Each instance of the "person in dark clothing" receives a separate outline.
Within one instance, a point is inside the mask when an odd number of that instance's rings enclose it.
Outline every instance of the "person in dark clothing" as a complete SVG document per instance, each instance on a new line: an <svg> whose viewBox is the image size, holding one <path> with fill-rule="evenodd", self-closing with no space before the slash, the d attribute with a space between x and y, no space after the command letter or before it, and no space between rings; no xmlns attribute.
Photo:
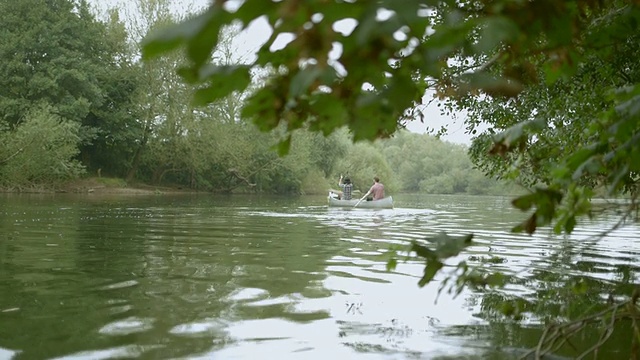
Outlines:
<svg viewBox="0 0 640 360"><path fill-rule="evenodd" d="M342 175L341 174L338 185L341 187L342 191L341 199L346 200L351 200L352 198L352 193L353 185L349 177L345 177L344 179Z"/></svg>

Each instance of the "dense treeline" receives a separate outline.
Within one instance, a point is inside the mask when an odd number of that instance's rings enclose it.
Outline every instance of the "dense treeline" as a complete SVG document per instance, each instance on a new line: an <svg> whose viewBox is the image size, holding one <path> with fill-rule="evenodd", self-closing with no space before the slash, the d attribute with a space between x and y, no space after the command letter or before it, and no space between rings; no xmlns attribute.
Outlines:
<svg viewBox="0 0 640 360"><path fill-rule="evenodd" d="M20 1L0 0L0 21L3 25L0 50L0 187L14 191L45 187L51 188L80 177L93 176L124 178L129 183L177 186L199 190L222 192L322 193L334 186L339 174L349 174L359 189L366 191L374 175L380 176L391 191L439 193L485 193L497 190L496 182L483 177L470 163L466 147L440 141L432 136L401 132L392 138L374 143L352 143L350 134L346 130L326 137L299 129L293 136L289 156L281 157L271 148L282 139L278 132L264 133L241 118L239 109L247 94L238 93L205 107L194 107L189 104L197 86L185 84L174 70L186 62L184 55L176 54L146 62L140 60L139 39L151 30L182 20L171 13L168 1L138 1L136 18L123 18L118 10L109 11L104 20L99 20L86 1L56 0L47 1L31 0ZM234 34L231 30L217 50L215 60L219 65L233 62L230 41Z"/></svg>

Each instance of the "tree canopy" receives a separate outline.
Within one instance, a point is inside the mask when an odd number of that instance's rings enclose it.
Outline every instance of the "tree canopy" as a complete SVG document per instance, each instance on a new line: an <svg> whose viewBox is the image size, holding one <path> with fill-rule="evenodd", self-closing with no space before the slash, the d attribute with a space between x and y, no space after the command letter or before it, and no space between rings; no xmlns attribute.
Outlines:
<svg viewBox="0 0 640 360"><path fill-rule="evenodd" d="M120 151L131 139L133 128L127 125L133 115L130 111L130 98L137 85L136 78L131 72L129 64L122 56L127 39L119 36L117 28L96 20L85 1L54 0L45 2L32 0L14 1L1 0L0 5L0 21L2 25L0 47L0 127L7 130L17 130L37 108L45 107L62 121L76 123L80 156L87 166L97 160L110 167L124 156Z"/></svg>

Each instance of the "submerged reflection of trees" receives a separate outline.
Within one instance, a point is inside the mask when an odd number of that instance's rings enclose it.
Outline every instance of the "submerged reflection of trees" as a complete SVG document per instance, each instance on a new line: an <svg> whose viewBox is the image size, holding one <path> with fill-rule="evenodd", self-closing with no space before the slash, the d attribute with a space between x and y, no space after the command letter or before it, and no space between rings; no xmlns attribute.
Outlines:
<svg viewBox="0 0 640 360"><path fill-rule="evenodd" d="M0 346L22 351L17 358L41 358L68 355L84 351L130 345L147 349L149 358L181 357L223 346L232 340L227 330L229 323L245 319L284 318L298 323L328 317L326 310L318 308L300 309L295 306L306 299L330 296L330 291L322 287L327 259L339 252L334 236L319 237L316 223L307 219L241 213L227 204L206 204L200 207L187 200L185 205L177 204L175 199L137 198L63 204L59 199L44 202L41 208L32 204L18 205L10 213L20 215L0 218L0 227L19 230L0 239L0 311L11 310L1 314ZM18 228L14 223L26 224Z"/></svg>
<svg viewBox="0 0 640 360"><path fill-rule="evenodd" d="M280 318L295 322L306 322L328 317L326 310L320 309L299 310L296 305L308 298L330 296L329 292L320 285L325 276L324 265L334 250L334 243L318 244L324 240L317 238L316 224L307 219L283 216L268 212L238 213L227 208L211 208L196 216L189 217L183 216L167 219L161 224L155 225L163 230L153 236L147 235L142 261L146 264L141 275L145 278L145 292L137 296L140 307L147 306L154 317L158 318L157 328L163 328L167 331L178 325L218 319L227 324L244 320ZM170 347L174 357L211 350L211 339L214 338L215 347L223 347L226 343L215 341L229 336L223 328L220 334L209 334L199 337L198 343L186 346L189 339L166 339L179 342ZM324 251L316 251L324 245Z"/></svg>
<svg viewBox="0 0 640 360"><path fill-rule="evenodd" d="M103 221L84 204L79 204L72 198L48 196L43 195L7 202L4 210L11 214L0 221L0 229L15 229L0 248L0 311L2 315L0 330L0 346L20 350L14 359L38 359L51 358L90 348L102 348L114 344L103 337L86 335L97 332L99 328L116 316L114 310L126 312L126 303L109 303L103 294L112 292L115 288L107 285L125 284L117 275L120 271L129 274L130 269L114 267L110 259L117 258L119 253L129 253L131 242L112 243L108 251L100 244L109 241L93 224ZM3 312L8 307L16 310L9 313ZM119 291L126 291L128 287L124 285ZM82 235L89 227L93 230ZM99 276L110 272L106 277ZM131 280L130 274L125 280Z"/></svg>
<svg viewBox="0 0 640 360"><path fill-rule="evenodd" d="M521 351L520 355L538 358L545 354L553 353L574 358L595 355L604 358L628 358L638 351L638 343L633 340L639 336L638 324L640 313L636 300L638 295L636 280L640 267L634 264L634 256L611 256L606 253L598 253L592 250L593 243L566 242L546 258L532 261L526 276L512 274L503 289L493 289L473 295L469 302L480 302L480 311L474 315L486 321L492 343L504 348L531 349L527 351Z"/></svg>

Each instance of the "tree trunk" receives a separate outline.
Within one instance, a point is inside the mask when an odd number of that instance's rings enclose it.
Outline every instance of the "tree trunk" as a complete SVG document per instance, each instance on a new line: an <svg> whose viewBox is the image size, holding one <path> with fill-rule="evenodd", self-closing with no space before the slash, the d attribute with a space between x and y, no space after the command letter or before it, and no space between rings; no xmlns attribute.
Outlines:
<svg viewBox="0 0 640 360"><path fill-rule="evenodd" d="M152 175L151 182L153 184L159 184L160 181L162 176L163 176L165 169L162 165L154 170Z"/></svg>
<svg viewBox="0 0 640 360"><path fill-rule="evenodd" d="M125 180L128 183L132 181L135 177L136 174L139 167L142 150L144 145L140 145L136 150L133 157L130 169L128 171Z"/></svg>

